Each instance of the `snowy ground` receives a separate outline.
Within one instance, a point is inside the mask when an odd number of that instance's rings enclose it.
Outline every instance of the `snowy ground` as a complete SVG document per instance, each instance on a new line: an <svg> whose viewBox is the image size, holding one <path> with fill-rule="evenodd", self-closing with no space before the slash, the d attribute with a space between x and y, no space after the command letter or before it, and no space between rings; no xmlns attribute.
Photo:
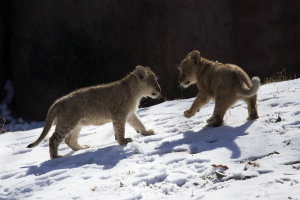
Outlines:
<svg viewBox="0 0 300 200"><path fill-rule="evenodd" d="M27 145L35 140L40 135L42 128L27 131L11 132L0 135L0 199L131 199L203 199L207 200L224 199L264 199L273 200L296 199L300 200L300 79L270 84L262 86L258 93L258 110L260 118L254 121L246 121L247 115L246 103L238 102L232 109L228 110L225 119L225 125L217 128L201 128L206 124L205 120L211 115L214 107L213 102L207 105L191 119L183 118L183 111L191 105L193 99L170 101L148 108L139 109L138 114L147 127L155 129L156 135L147 137L140 136L130 126L126 124L126 135L135 140L126 146L120 146L114 141L112 123L99 127L90 126L83 129L81 133L80 143L92 145L90 149L74 152L63 143L59 148L60 153L64 158L49 160L48 138L52 135L53 128L45 141L35 148L27 149ZM216 175L216 171L226 175L220 179ZM279 115L283 121L275 123ZM227 167L215 167L211 165L222 165Z"/></svg>

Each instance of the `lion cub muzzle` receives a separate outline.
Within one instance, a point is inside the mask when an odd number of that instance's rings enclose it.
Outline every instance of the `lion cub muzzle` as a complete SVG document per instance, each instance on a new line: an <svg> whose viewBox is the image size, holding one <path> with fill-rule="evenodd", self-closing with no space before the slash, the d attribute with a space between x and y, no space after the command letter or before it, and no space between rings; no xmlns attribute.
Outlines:
<svg viewBox="0 0 300 200"><path fill-rule="evenodd" d="M182 87L186 88L190 86L190 81L187 81L182 83L180 82L179 82Z"/></svg>
<svg viewBox="0 0 300 200"><path fill-rule="evenodd" d="M160 86L156 83L155 84L154 91L152 91L151 96L151 98L158 98L160 95L161 90Z"/></svg>

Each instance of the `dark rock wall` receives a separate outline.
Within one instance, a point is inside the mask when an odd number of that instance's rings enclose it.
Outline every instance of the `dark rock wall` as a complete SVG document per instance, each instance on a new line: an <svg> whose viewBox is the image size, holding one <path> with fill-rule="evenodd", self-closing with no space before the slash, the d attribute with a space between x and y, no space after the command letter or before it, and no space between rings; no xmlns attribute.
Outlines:
<svg viewBox="0 0 300 200"><path fill-rule="evenodd" d="M299 11L299 1L276 0L272 1L247 0L243 1L229 0L196 0L160 0L156 1L150 0L137 1L131 0L106 0L101 1L57 0L48 1L32 0L11 0L9 5L4 5L10 9L9 19L0 16L0 58L6 51L9 58L9 66L5 67L6 71L11 73L15 89L15 106L17 115L27 119L44 120L47 110L56 99L78 88L118 80L134 69L136 65L149 66L160 78L159 82L162 88L162 93L167 99L195 97L197 91L195 87L182 91L178 88L178 72L175 66L191 51L197 49L206 58L226 63L232 63L240 65L251 76L258 75L262 77L267 76L286 68L288 72L299 72ZM9 48L3 44L3 34L2 27L9 27ZM0 59L0 85L8 77L7 73L3 77L1 68L4 59ZM142 103L147 106L163 101L149 100ZM4 21L9 22L10 26L4 25Z"/></svg>
<svg viewBox="0 0 300 200"><path fill-rule="evenodd" d="M4 26L3 21L1 16L0 18L0 87L3 88L5 82L4 69L3 64L4 66L3 60L4 46L3 48L4 36ZM5 94L3 90L4 89L0 89L0 101L4 100Z"/></svg>
<svg viewBox="0 0 300 200"><path fill-rule="evenodd" d="M12 78L11 70L10 69L9 57L10 51L9 53L11 29L10 26L10 2L8 1L0 1L0 104L4 98L5 98L6 94L4 90L4 86L7 80Z"/></svg>
<svg viewBox="0 0 300 200"><path fill-rule="evenodd" d="M273 74L282 70L285 68L288 73L293 76L296 72L299 78L300 66L300 1L296 0L291 0L287 1L283 0L272 0L268 1L252 0L245 0L243 1L237 1L238 34L238 46L241 65L251 75L257 74L263 77L269 77Z"/></svg>

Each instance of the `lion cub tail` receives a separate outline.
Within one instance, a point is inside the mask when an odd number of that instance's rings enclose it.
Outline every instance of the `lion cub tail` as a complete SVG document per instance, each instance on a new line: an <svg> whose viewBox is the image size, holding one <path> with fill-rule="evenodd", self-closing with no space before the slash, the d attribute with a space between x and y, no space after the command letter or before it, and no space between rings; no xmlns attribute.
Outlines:
<svg viewBox="0 0 300 200"><path fill-rule="evenodd" d="M253 86L250 88L245 88L243 87L239 89L238 95L244 97L250 97L254 96L257 92L260 86L260 78L258 77L253 77L252 80Z"/></svg>
<svg viewBox="0 0 300 200"><path fill-rule="evenodd" d="M38 139L34 142L28 145L27 148L32 148L38 145L47 135L53 124L55 119L56 119L57 113L57 109L58 109L56 105L53 105L49 110L47 115L44 127L42 132Z"/></svg>

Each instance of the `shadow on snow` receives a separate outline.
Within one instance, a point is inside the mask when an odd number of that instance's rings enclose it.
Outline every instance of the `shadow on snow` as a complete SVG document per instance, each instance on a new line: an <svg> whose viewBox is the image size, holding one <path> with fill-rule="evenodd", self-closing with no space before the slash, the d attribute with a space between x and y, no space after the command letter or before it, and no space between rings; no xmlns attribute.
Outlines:
<svg viewBox="0 0 300 200"><path fill-rule="evenodd" d="M198 132L188 131L183 134L183 139L165 142L156 148L154 154L162 154L169 153L173 151L180 151L180 146L185 145L185 149L194 154L219 148L228 148L232 153L231 158L235 159L240 157L241 153L240 149L234 141L237 137L248 134L245 131L249 128L254 121L248 121L244 124L237 127L223 126L216 128L208 128L202 129ZM80 154L74 155L74 150L67 154L62 158L46 161L38 165L29 166L26 175L42 175L55 170L69 169L81 167L84 168L84 165L93 165L97 168L104 170L110 169L114 167L123 159L134 155L134 151L125 151L124 146L120 146L116 144L116 145L101 147L97 150L93 152L85 152ZM189 145L187 150L186 145Z"/></svg>
<svg viewBox="0 0 300 200"><path fill-rule="evenodd" d="M204 128L197 132L189 131L183 133L183 138L178 140L170 141L162 143L159 147L156 148L159 154L167 152L178 151L182 151L186 150L193 154L199 153L204 151L208 151L219 148L226 148L232 152L231 158L234 159L241 157L241 150L235 142L236 137L247 135L246 131L251 125L255 121L251 120L242 125L237 127L233 127L225 125L215 128ZM190 146L186 147L187 143Z"/></svg>
<svg viewBox="0 0 300 200"><path fill-rule="evenodd" d="M42 175L55 170L70 169L74 168L83 167L84 169L84 165L95 165L95 167L104 170L113 168L119 161L130 156L134 155L134 151L126 152L123 148L126 146L119 146L117 143L116 145L108 146L100 148L93 152L85 152L80 154L72 155L76 152L72 150L71 152L65 155L61 158L46 161L39 164L28 167L26 175L32 175L30 174L38 175Z"/></svg>

